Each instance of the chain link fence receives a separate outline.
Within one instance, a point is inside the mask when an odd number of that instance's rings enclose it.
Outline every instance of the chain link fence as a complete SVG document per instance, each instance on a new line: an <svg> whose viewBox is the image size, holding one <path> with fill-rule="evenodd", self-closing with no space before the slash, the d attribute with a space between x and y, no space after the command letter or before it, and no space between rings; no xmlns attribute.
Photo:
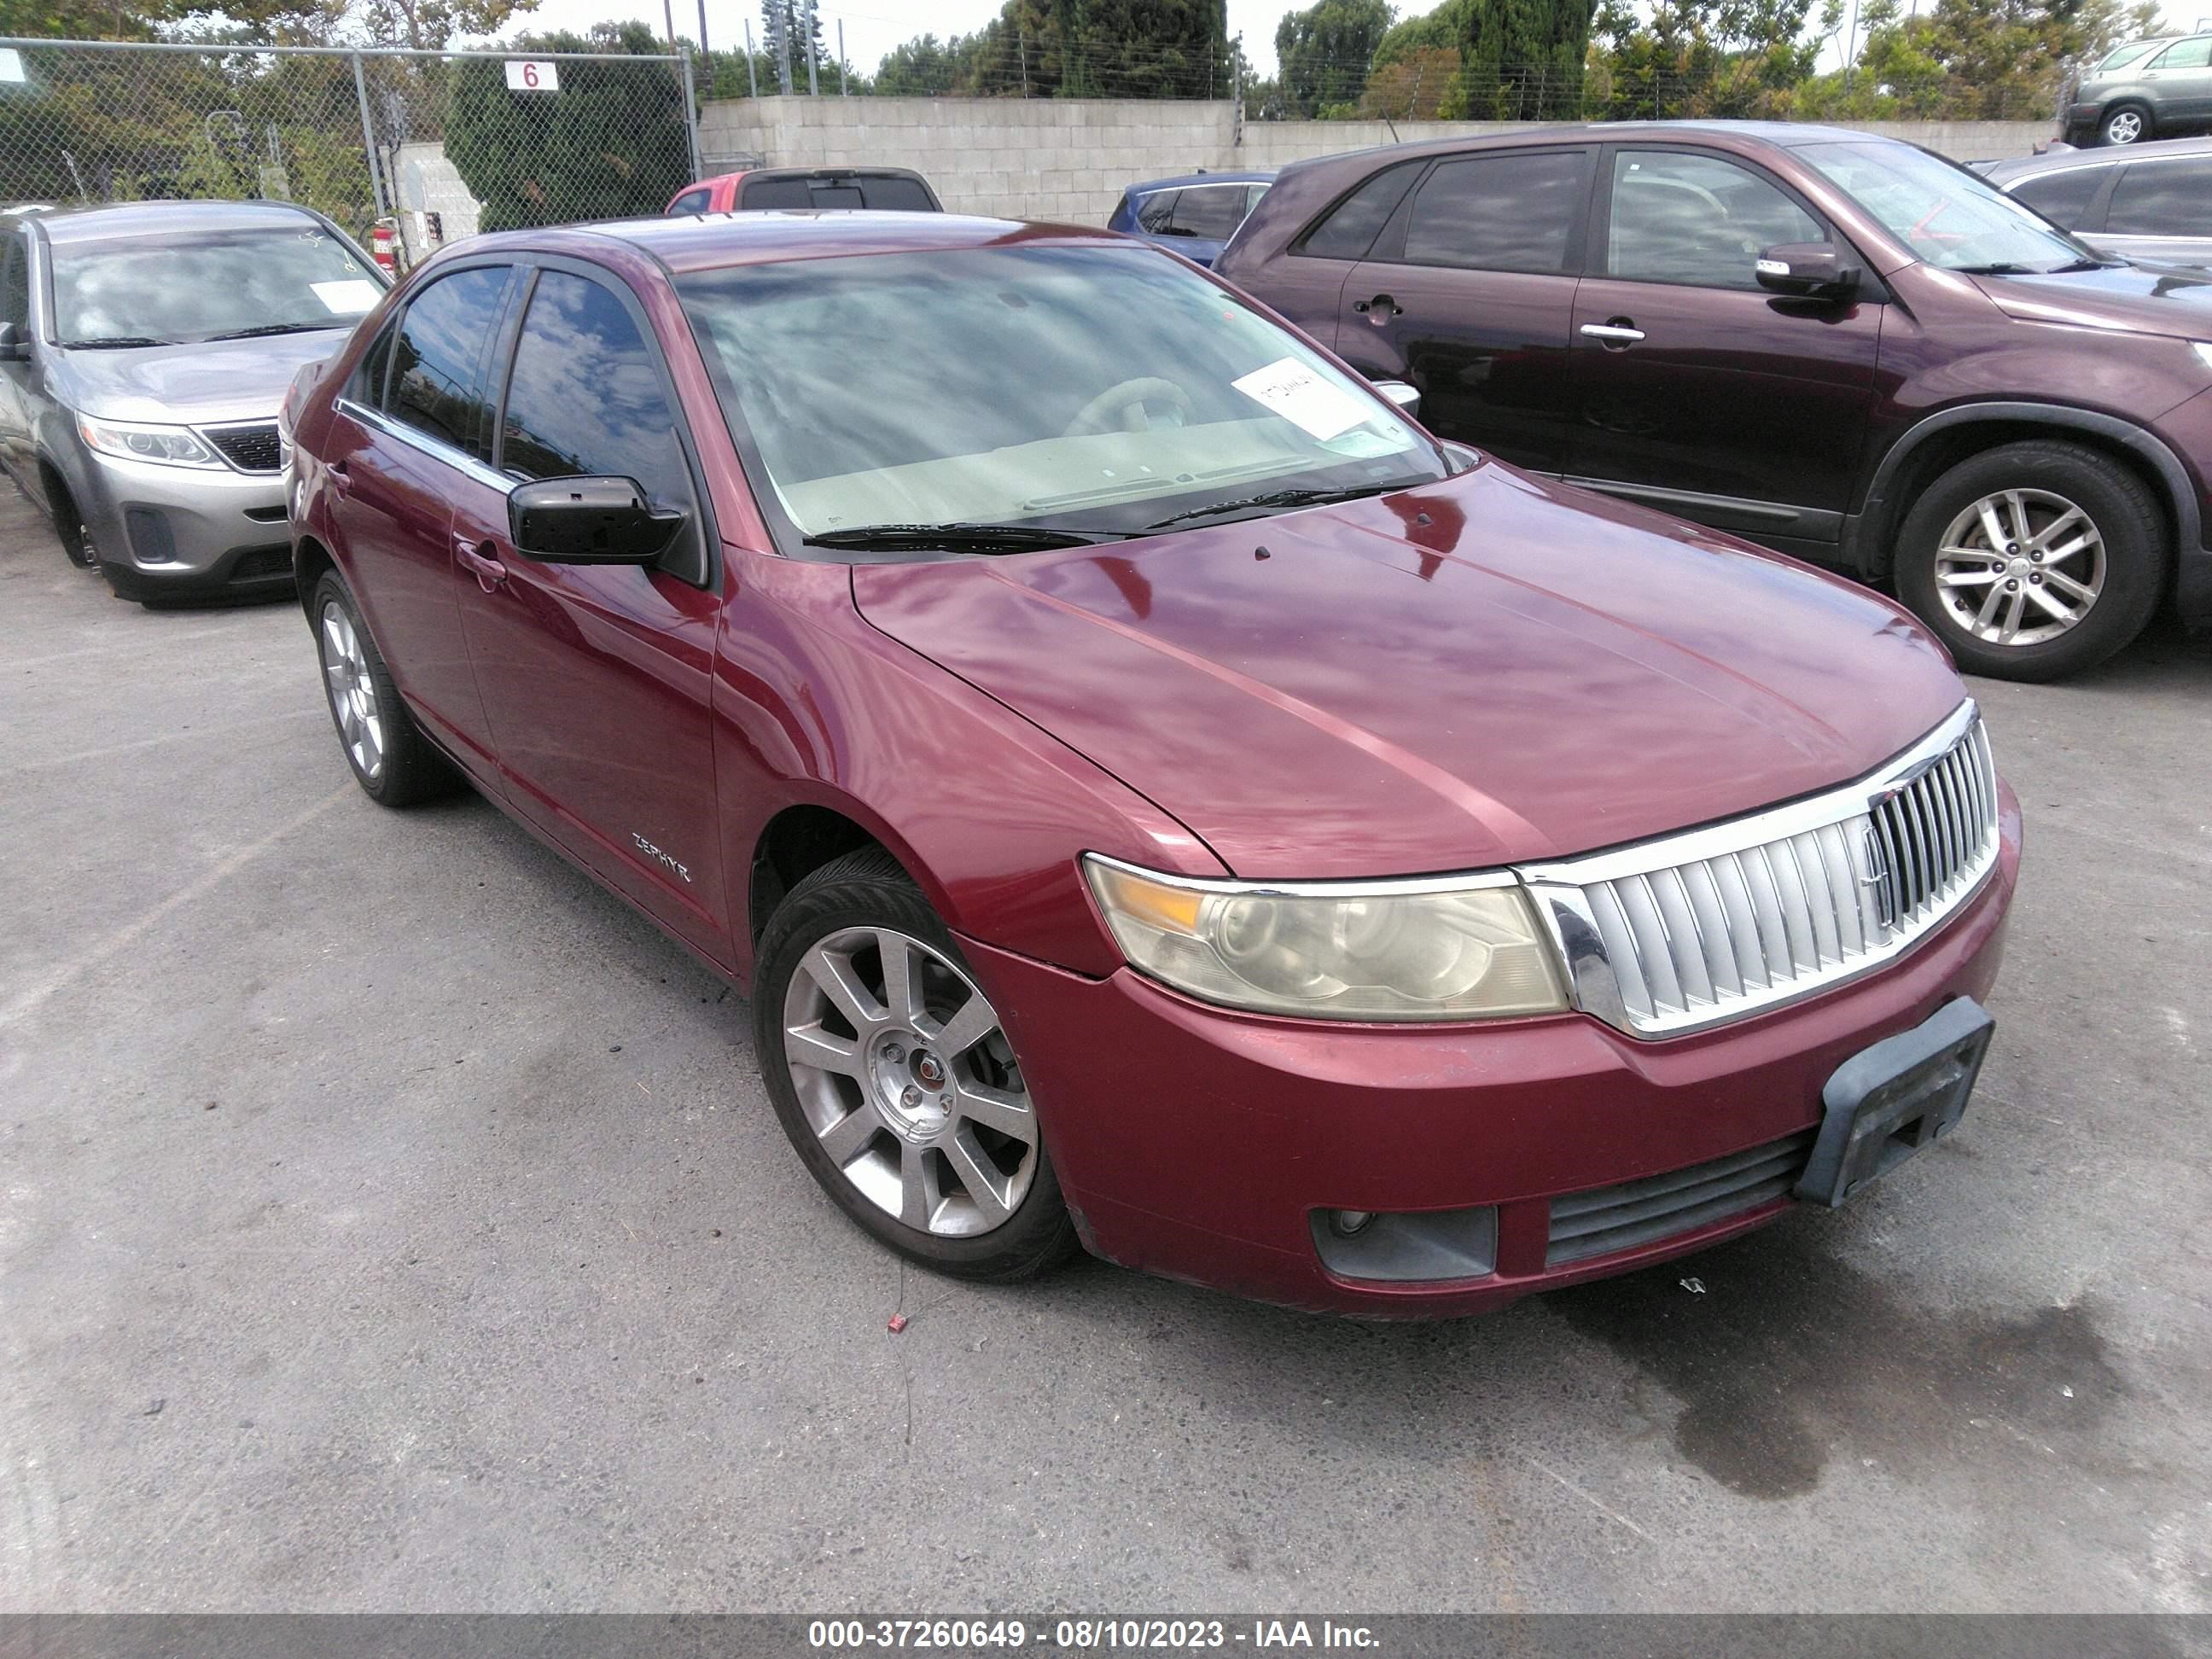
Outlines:
<svg viewBox="0 0 2212 1659"><path fill-rule="evenodd" d="M402 263L479 231L655 214L696 172L696 115L689 57L592 52L491 53L64 41L0 39L0 207L33 203L53 206L157 198L289 199L316 209L363 239L380 223L394 230Z"/></svg>

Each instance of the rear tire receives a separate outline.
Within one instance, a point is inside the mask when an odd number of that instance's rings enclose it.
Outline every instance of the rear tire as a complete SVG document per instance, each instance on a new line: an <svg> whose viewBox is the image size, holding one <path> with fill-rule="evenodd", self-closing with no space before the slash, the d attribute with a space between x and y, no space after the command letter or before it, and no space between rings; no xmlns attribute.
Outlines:
<svg viewBox="0 0 2212 1659"><path fill-rule="evenodd" d="M1896 580L1899 598L1940 636L1964 672L2033 683L2057 679L2100 664L2138 636L2155 612L2164 585L2167 532L2156 500L2133 471L2103 454L2063 441L2037 440L2006 445L1969 458L1941 476L1907 515L1896 543Z"/></svg>
<svg viewBox="0 0 2212 1659"><path fill-rule="evenodd" d="M419 732L406 708L346 586L334 570L323 574L313 594L311 615L328 703L347 763L363 792L383 806L398 808L453 792L462 781L453 767Z"/></svg>
<svg viewBox="0 0 2212 1659"><path fill-rule="evenodd" d="M779 1119L810 1173L854 1222L891 1249L931 1270L975 1281L1011 1283L1040 1276L1075 1253L1079 1243L1010 1042L949 931L898 863L878 848L861 848L832 861L801 880L773 914L761 942L752 1000L757 1060Z"/></svg>
<svg viewBox="0 0 2212 1659"><path fill-rule="evenodd" d="M2139 105L2129 104L2116 106L2106 112L2100 121L2099 130L2100 143L2108 146L2122 146L2153 140L2155 136L2154 119L2149 110Z"/></svg>

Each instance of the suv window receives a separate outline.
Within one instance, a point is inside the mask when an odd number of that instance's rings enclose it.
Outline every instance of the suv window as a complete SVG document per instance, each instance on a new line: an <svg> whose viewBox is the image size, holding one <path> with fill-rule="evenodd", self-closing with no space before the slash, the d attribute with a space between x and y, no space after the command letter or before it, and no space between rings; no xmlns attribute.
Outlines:
<svg viewBox="0 0 2212 1659"><path fill-rule="evenodd" d="M1396 164L1376 173L1362 184L1305 236L1297 251L1317 257L1351 259L1363 259L1425 164L1416 161Z"/></svg>
<svg viewBox="0 0 2212 1659"><path fill-rule="evenodd" d="M1155 191L1143 198L1136 214L1139 226L1147 234L1166 234L1171 223L1179 191Z"/></svg>
<svg viewBox="0 0 2212 1659"><path fill-rule="evenodd" d="M2159 236L2212 236L2212 157L2183 161L2137 162L2125 167L2109 205L2105 229L2110 234Z"/></svg>
<svg viewBox="0 0 2212 1659"><path fill-rule="evenodd" d="M692 495L682 447L654 356L621 301L601 284L569 273L548 270L538 277L517 343L504 410L499 465L524 479L574 475L627 477L638 482L654 505L689 508Z"/></svg>
<svg viewBox="0 0 2212 1659"><path fill-rule="evenodd" d="M379 334L358 363L348 394L368 408L382 410L386 389L386 371L391 359L392 343L398 332L397 324L388 324Z"/></svg>
<svg viewBox="0 0 2212 1659"><path fill-rule="evenodd" d="M2105 167L2078 167L2056 170L2023 180L2010 191L2013 195L2066 228L2074 229L2081 225L2093 200L2110 173Z"/></svg>
<svg viewBox="0 0 2212 1659"><path fill-rule="evenodd" d="M511 270L507 266L471 268L434 281L410 302L395 339L387 410L394 418L481 459L488 422L487 347L495 330Z"/></svg>
<svg viewBox="0 0 2212 1659"><path fill-rule="evenodd" d="M2151 69L2161 70L2208 67L2212 64L2212 37L2201 37L2179 42L2170 47L2150 65Z"/></svg>
<svg viewBox="0 0 2212 1659"><path fill-rule="evenodd" d="M933 211L936 205L921 182L913 179L895 176L870 178L860 180L866 208L877 210Z"/></svg>
<svg viewBox="0 0 2212 1659"><path fill-rule="evenodd" d="M1772 184L1737 164L1709 155L1626 149L1614 155L1606 266L1613 277L1706 288L1756 289L1755 264L1760 253L1770 246L1823 240L1821 228Z"/></svg>
<svg viewBox="0 0 2212 1659"><path fill-rule="evenodd" d="M1440 163L1420 186L1407 228L1404 257L1407 262L1506 271L1559 273L1567 268L1569 249L1585 193L1589 163L1587 152L1536 152L1474 156Z"/></svg>
<svg viewBox="0 0 2212 1659"><path fill-rule="evenodd" d="M27 339L29 330L29 295L27 252L22 231L0 233L0 321L13 322Z"/></svg>
<svg viewBox="0 0 2212 1659"><path fill-rule="evenodd" d="M685 191L672 203L667 211L670 216L681 216L703 212L708 209L711 200L711 191L708 188Z"/></svg>
<svg viewBox="0 0 2212 1659"><path fill-rule="evenodd" d="M1175 233L1202 239L1225 240L1232 235L1243 217L1247 192L1243 184L1184 188L1179 193L1174 209L1172 228Z"/></svg>

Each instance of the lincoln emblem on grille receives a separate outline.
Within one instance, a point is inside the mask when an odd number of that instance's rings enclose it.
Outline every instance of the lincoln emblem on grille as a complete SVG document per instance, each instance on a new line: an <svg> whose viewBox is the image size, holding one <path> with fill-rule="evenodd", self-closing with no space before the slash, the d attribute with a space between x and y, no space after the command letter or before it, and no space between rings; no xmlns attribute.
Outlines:
<svg viewBox="0 0 2212 1659"><path fill-rule="evenodd" d="M1885 928L1894 928L1898 921L1887 851L1881 836L1870 823L1863 830L1863 854L1867 873L1860 878L1860 885L1873 889L1877 913Z"/></svg>

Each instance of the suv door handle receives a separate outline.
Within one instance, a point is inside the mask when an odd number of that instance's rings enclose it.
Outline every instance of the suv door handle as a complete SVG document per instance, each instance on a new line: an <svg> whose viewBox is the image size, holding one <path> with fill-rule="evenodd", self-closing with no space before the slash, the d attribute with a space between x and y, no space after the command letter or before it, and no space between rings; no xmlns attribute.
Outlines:
<svg viewBox="0 0 2212 1659"><path fill-rule="evenodd" d="M489 593L507 580L508 572L502 563L480 551L467 538L456 535L454 544L456 555L462 565L475 574L483 592Z"/></svg>
<svg viewBox="0 0 2212 1659"><path fill-rule="evenodd" d="M1633 326L1629 319L1614 319L1607 324L1586 324L1582 325L1579 331L1583 336L1598 340L1610 348L1620 349L1642 341L1646 337L1644 331Z"/></svg>
<svg viewBox="0 0 2212 1659"><path fill-rule="evenodd" d="M1364 314L1373 312L1387 317L1403 315L1403 307L1398 305L1392 295L1385 293L1377 295L1370 299L1355 302L1352 308L1356 313Z"/></svg>

